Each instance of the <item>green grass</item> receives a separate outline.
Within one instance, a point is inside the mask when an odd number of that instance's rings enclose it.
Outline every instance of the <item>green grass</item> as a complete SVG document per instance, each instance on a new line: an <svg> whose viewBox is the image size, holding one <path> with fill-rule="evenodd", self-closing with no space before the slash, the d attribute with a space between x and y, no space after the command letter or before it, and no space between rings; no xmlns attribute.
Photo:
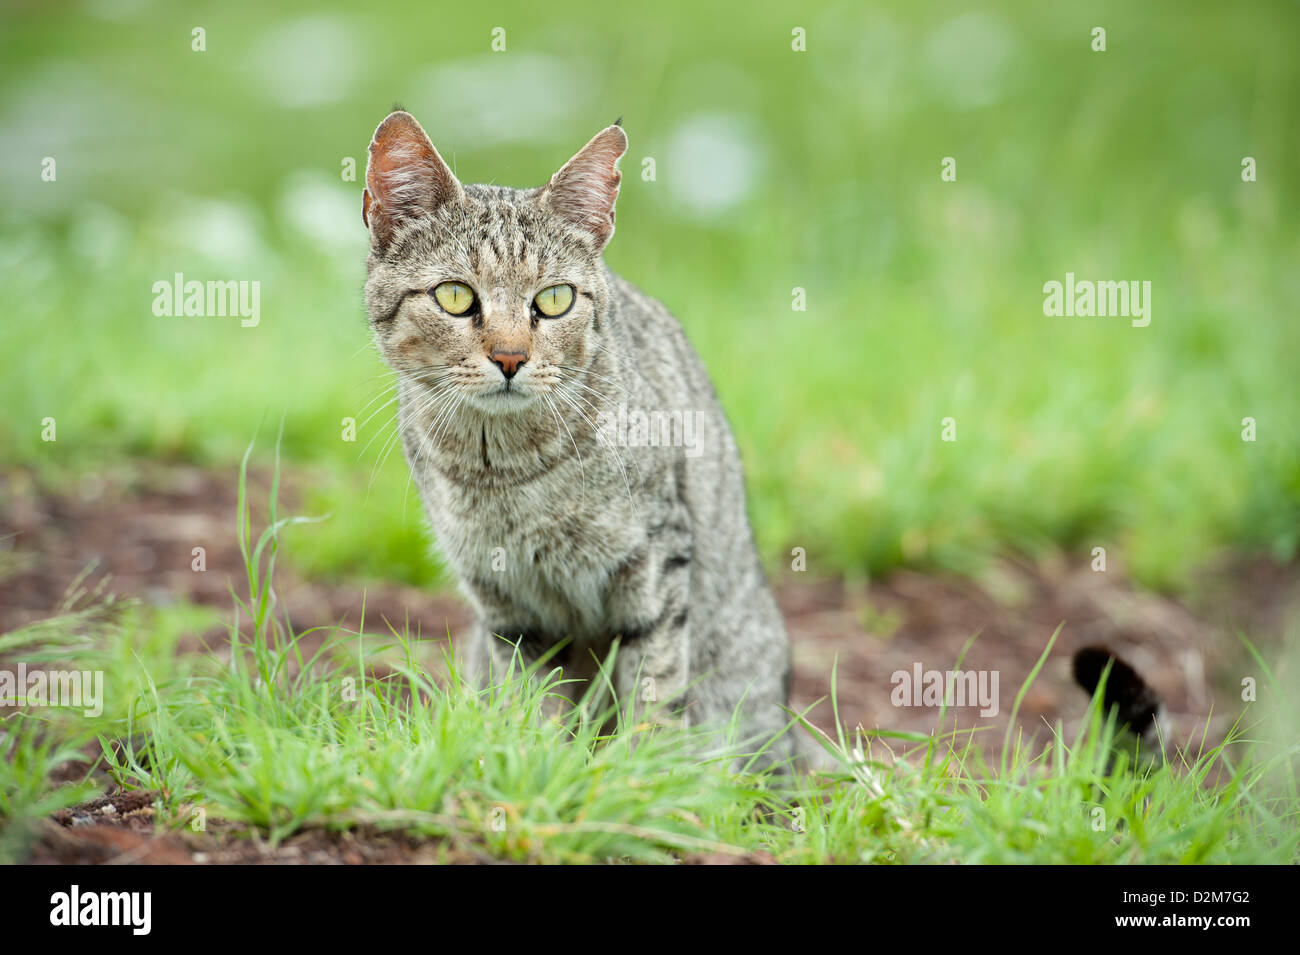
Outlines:
<svg viewBox="0 0 1300 955"><path fill-rule="evenodd" d="M1296 243L1300 67L1287 42L1300 26L1300 7L1275 0L1240 9L1210 0L1096 4L1084 12L1013 0L957 11L939 0L891 6L751 4L742 18L723 8L671 0L646 17L582 5L389 5L360 14L347 4L203 4L154 9L122 20L7 12L0 36L0 126L9 160L0 209L0 460L55 476L148 457L229 465L261 422L285 419L285 458L313 476L306 506L335 517L293 540L293 557L316 575L444 583L425 551L420 515L397 451L380 464L390 419L384 410L345 442L341 426L388 386L365 342L359 185L340 180L343 158L361 159L372 128L395 97L415 112L467 180L538 184L599 127L622 114L632 142L609 263L674 309L709 365L746 455L754 520L764 560L779 569L801 545L814 573L878 573L902 566L970 571L995 552L1086 554L1097 545L1148 585L1176 588L1223 550L1295 558L1300 541L1300 455ZM262 323L154 317L151 284L174 274L262 282ZM1065 275L1153 282L1152 323L1043 317L1041 286ZM702 212L683 197L722 188L688 160L686 125L701 113L722 117L752 175L727 165L722 183L750 183L723 212ZM284 94L334 88L337 95L299 106ZM508 52L488 52L491 27L507 28ZM196 22L208 29L207 53L189 50ZM1090 51L1090 30L1107 26L1109 50ZM957 182L939 181L943 156L958 159ZM1244 155L1258 159L1258 182L1240 181ZM794 25L808 29L807 53L789 49ZM41 158L58 160L57 182L39 180ZM957 442L939 440L944 417L957 419ZM1257 419L1258 441L1241 441L1242 418ZM790 310L794 287L807 289L807 312ZM57 420L57 442L40 440L44 418ZM644 157L658 162L655 182L640 177Z"/></svg>
<svg viewBox="0 0 1300 955"><path fill-rule="evenodd" d="M309 828L398 830L483 857L534 862L669 862L697 853L768 853L784 863L1217 863L1300 862L1300 823L1295 736L1266 726L1263 702L1247 713L1223 743L1174 761L1153 760L1128 746L1094 699L1078 735L1068 740L1058 727L1043 744L1009 733L1000 759L989 762L972 736L880 734L869 742L843 731L821 741L839 768L819 776L782 776L738 766L724 735L637 723L595 701L557 716L546 708L557 677L542 670L527 678L513 669L483 691L426 661L429 649L397 631L370 635L334 629L295 635L277 614L271 580L282 533L292 522L275 515L261 535L250 529L245 481L240 482L240 541L249 571L229 625L231 646L195 656L174 653L187 611L68 612L54 621L0 638L4 651L53 665L61 658L104 671L108 705L97 719L38 708L4 715L0 724L0 855L21 860L41 816L86 797L93 786L51 784L50 773L97 740L102 763L120 786L156 791L159 829L224 818L274 842ZM1263 696L1277 706L1277 684L1269 678Z"/></svg>

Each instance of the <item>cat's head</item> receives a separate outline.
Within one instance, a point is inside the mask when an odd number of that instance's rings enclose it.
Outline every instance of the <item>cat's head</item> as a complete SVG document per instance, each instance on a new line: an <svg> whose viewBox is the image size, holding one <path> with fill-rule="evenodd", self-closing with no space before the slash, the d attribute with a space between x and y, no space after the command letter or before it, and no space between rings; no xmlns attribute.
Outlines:
<svg viewBox="0 0 1300 955"><path fill-rule="evenodd" d="M462 391L469 403L488 413L510 413L527 406L587 365L596 346L608 298L601 253L614 232L614 209L621 177L616 165L628 146L625 133L617 123L599 132L542 187L526 190L460 183L414 117L399 109L383 119L370 144L362 216L372 236L365 296L380 357L402 375L433 388L449 387Z"/></svg>

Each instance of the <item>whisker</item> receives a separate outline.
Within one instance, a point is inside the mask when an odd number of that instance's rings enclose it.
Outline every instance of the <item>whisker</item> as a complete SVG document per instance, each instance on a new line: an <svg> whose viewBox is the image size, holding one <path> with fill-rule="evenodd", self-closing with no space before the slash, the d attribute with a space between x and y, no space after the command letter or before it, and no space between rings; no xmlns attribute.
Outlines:
<svg viewBox="0 0 1300 955"><path fill-rule="evenodd" d="M402 427L399 419L400 413L400 408L399 413L394 415L394 430L381 447L379 458L373 468L367 487L367 500L376 478L392 449L399 438ZM432 391L430 395L423 396L417 403L416 408L412 410L411 417L418 417L423 414L444 394L447 389Z"/></svg>
<svg viewBox="0 0 1300 955"><path fill-rule="evenodd" d="M562 388L557 388L554 394L563 400L583 419L596 435L598 442L613 452L623 478L629 502L634 511L638 510L630 490L630 484L622 458L617 449L575 402ZM639 471L639 467L634 460L633 465L637 467L639 483L644 483Z"/></svg>
<svg viewBox="0 0 1300 955"><path fill-rule="evenodd" d="M543 394L542 396L550 409L557 422L561 424L568 435L574 448L580 466L581 480L581 486L580 507L585 503L585 468L579 448L570 430L559 413L549 395Z"/></svg>
<svg viewBox="0 0 1300 955"><path fill-rule="evenodd" d="M438 435L434 435L434 430L444 420L449 421L459 407L465 393L446 389L447 401L438 407L430 424L422 438L415 457L408 470L408 482L404 489L403 498L403 519L405 519L406 509L411 484L414 483L421 462L425 457L426 450L437 443L441 435L441 428Z"/></svg>
<svg viewBox="0 0 1300 955"><path fill-rule="evenodd" d="M354 359L364 351L375 346L373 340L367 340L349 357L349 361Z"/></svg>
<svg viewBox="0 0 1300 955"><path fill-rule="evenodd" d="M606 400L611 400L612 396L606 394L597 389L583 383L571 377L566 379L562 376L558 376L560 381L568 385L579 387L601 399Z"/></svg>
<svg viewBox="0 0 1300 955"><path fill-rule="evenodd" d="M399 393L374 411L363 421L359 427L364 428L367 423L377 414L401 399ZM366 444L357 455L357 461L363 457L365 452L379 435L383 433L381 428L368 440ZM395 415L394 420L397 420Z"/></svg>
<svg viewBox="0 0 1300 955"><path fill-rule="evenodd" d="M459 402L454 402L450 400L463 393L455 392L451 389L446 389L444 393L448 395L448 400L437 407L423 438L417 453L416 459L412 464L412 470L417 469L434 434L434 430L454 406L458 406ZM435 410L432 405L429 410Z"/></svg>
<svg viewBox="0 0 1300 955"><path fill-rule="evenodd" d="M587 375L600 381L602 381L622 391L625 390L621 383L615 381L605 376L600 375L589 368L580 368L576 366L557 364L556 367L576 374Z"/></svg>
<svg viewBox="0 0 1300 955"><path fill-rule="evenodd" d="M394 393L390 398L377 408L361 422L359 427L364 428L373 417L398 401L400 396ZM372 399L372 403L376 399Z"/></svg>
<svg viewBox="0 0 1300 955"><path fill-rule="evenodd" d="M387 395L391 395L395 393L396 387L396 383L390 388L386 388L382 390L366 402L356 414L358 416L362 414L376 402ZM387 403L383 406L387 407Z"/></svg>

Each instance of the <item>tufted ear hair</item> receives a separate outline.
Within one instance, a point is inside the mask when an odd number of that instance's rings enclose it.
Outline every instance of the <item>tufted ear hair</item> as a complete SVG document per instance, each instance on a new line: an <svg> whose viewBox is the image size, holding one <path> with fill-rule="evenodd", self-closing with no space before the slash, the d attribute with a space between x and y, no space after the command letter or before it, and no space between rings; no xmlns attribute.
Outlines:
<svg viewBox="0 0 1300 955"><path fill-rule="evenodd" d="M626 151L629 142L624 131L617 122L598 133L554 175L543 190L543 199L553 211L590 235L599 251L605 247L614 233L615 209L621 178L617 163Z"/></svg>
<svg viewBox="0 0 1300 955"><path fill-rule="evenodd" d="M445 202L462 195L461 185L436 150L424 130L411 114L396 109L380 123L370 144L363 201L363 222L370 228L373 248L382 249L387 246L398 226L408 219L433 211Z"/></svg>

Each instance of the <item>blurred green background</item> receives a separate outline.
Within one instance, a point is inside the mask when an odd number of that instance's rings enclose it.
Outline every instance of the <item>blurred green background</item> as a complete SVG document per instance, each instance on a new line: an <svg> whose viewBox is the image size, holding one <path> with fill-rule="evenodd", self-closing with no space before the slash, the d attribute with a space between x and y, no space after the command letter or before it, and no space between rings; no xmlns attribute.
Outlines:
<svg viewBox="0 0 1300 955"><path fill-rule="evenodd" d="M309 508L333 518L295 535L293 559L309 573L437 582L400 451L379 462L392 419L381 412L348 444L340 426L389 386L368 344L361 297L366 247L358 184L342 178L349 157L362 172L370 133L395 99L415 113L464 180L536 186L595 132L621 114L631 142L609 264L674 310L710 367L746 456L752 512L765 558L777 568L801 545L814 573L879 573L902 565L972 572L991 554L1107 551L1148 585L1175 588L1224 551L1295 558L1300 520L1298 159L1300 6L1293 2L987 3L697 4L173 3L9 3L0 32L0 409L0 461L50 480L154 457L230 468L255 433L265 460L282 417L285 464L310 474ZM1069 272L1080 278L1151 281L1153 321L1044 317L1042 285ZM153 282L185 278L260 281L261 320L155 317ZM957 159L957 181L940 181L942 158ZM56 418L58 441L41 441L43 418ZM1256 158L1258 181L1242 182L1244 156ZM956 419L957 441L939 440L944 417ZM1242 442L1242 418L1257 420L1257 441ZM1091 50L1095 26L1107 29L1105 53ZM791 50L793 28L806 30L806 53ZM806 289L807 311L792 310L793 288ZM505 28L505 52L491 51L495 27ZM42 180L44 157L56 159L56 180ZM205 52L192 50L193 28L205 30Z"/></svg>

